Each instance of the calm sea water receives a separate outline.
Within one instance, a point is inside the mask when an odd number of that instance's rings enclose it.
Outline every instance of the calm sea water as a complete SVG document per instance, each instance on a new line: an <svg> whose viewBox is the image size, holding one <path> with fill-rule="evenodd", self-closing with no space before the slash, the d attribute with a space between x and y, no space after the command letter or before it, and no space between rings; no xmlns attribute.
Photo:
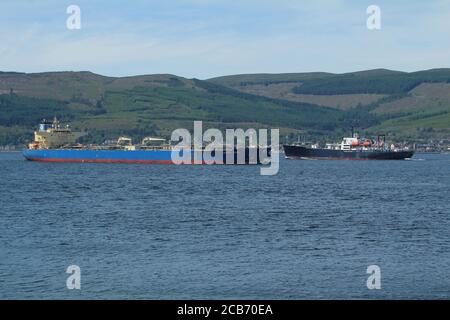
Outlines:
<svg viewBox="0 0 450 320"><path fill-rule="evenodd" d="M410 161L281 161L279 174L275 176L260 176L258 166L180 166L101 164L43 164L23 161L20 153L0 153L0 298L67 299L269 299L450 298L450 155L419 155ZM65 269L73 263L81 267L81 290L67 290ZM368 290L366 269L374 263L381 268L381 290Z"/></svg>

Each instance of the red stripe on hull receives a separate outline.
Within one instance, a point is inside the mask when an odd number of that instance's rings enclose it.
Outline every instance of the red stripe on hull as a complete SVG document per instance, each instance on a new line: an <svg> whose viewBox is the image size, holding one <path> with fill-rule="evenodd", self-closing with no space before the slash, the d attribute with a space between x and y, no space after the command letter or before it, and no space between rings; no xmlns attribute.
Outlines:
<svg viewBox="0 0 450 320"><path fill-rule="evenodd" d="M175 164L170 160L126 160L104 159L67 159L47 158L25 158L30 161L45 162L71 163L126 163L133 164L131 163L144 164Z"/></svg>
<svg viewBox="0 0 450 320"><path fill-rule="evenodd" d="M31 161L41 162L62 163L116 163L137 164L176 164L171 160L126 160L104 159L71 159L49 158L26 158L26 160ZM206 162L198 163L191 162L189 163L181 163L184 164L190 165L201 164L206 165ZM222 165L225 163L212 163L215 165Z"/></svg>

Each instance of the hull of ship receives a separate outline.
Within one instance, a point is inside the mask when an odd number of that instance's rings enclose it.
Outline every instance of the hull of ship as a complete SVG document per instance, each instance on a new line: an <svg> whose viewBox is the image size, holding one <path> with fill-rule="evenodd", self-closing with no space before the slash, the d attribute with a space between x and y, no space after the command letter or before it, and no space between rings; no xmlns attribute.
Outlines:
<svg viewBox="0 0 450 320"><path fill-rule="evenodd" d="M291 159L312 159L321 160L319 159L328 160L402 160L409 159L413 156L414 152L412 151L379 151L375 150L371 151L365 150L366 151L352 150L348 151L324 149L315 149L299 146L293 146L285 145L284 148L286 158Z"/></svg>
<svg viewBox="0 0 450 320"><path fill-rule="evenodd" d="M22 152L26 160L43 162L98 163L130 163L153 164L175 164L172 160L172 150L166 150L102 150L80 149L45 149L35 150L29 149ZM258 164L265 162L266 158L259 155L259 149L256 161L252 158L250 162L250 152L248 148L245 151L245 159L243 164ZM206 164L206 159L202 156L201 161L194 162L194 151L190 150L189 151L191 160L185 164L198 164L196 163ZM238 155L236 151L234 153L234 159L231 164L241 164L237 160ZM223 162L227 161L225 151L223 154ZM270 149L268 149L268 158L270 155ZM216 164L221 164L218 158ZM210 162L213 158L209 158Z"/></svg>

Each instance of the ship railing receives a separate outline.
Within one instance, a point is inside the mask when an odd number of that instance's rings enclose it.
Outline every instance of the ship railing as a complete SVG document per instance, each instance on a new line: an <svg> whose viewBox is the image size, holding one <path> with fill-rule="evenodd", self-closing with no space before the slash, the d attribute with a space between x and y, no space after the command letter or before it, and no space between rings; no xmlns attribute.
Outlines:
<svg viewBox="0 0 450 320"><path fill-rule="evenodd" d="M168 150L172 149L172 146L168 145L150 146L144 145L141 145L137 146L137 149L142 150Z"/></svg>

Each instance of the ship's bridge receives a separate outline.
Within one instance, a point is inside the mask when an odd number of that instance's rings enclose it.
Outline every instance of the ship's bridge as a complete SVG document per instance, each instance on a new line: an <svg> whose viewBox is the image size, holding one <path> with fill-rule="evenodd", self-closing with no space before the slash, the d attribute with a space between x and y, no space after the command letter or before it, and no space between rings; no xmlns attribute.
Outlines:
<svg viewBox="0 0 450 320"><path fill-rule="evenodd" d="M33 142L29 146L29 148L34 149L48 149L59 148L65 146L71 145L75 143L77 139L85 134L78 132L72 132L69 126L61 127L59 122L56 118L52 121L43 120L39 124L38 131L35 131L34 135L35 137Z"/></svg>
<svg viewBox="0 0 450 320"><path fill-rule="evenodd" d="M348 138L343 138L341 145L341 150L351 150L352 147L355 146L359 145L359 141L358 138L354 137L349 138L347 137Z"/></svg>
<svg viewBox="0 0 450 320"><path fill-rule="evenodd" d="M39 132L45 132L53 128L53 123L52 121L48 121L44 119L40 124L39 122Z"/></svg>

